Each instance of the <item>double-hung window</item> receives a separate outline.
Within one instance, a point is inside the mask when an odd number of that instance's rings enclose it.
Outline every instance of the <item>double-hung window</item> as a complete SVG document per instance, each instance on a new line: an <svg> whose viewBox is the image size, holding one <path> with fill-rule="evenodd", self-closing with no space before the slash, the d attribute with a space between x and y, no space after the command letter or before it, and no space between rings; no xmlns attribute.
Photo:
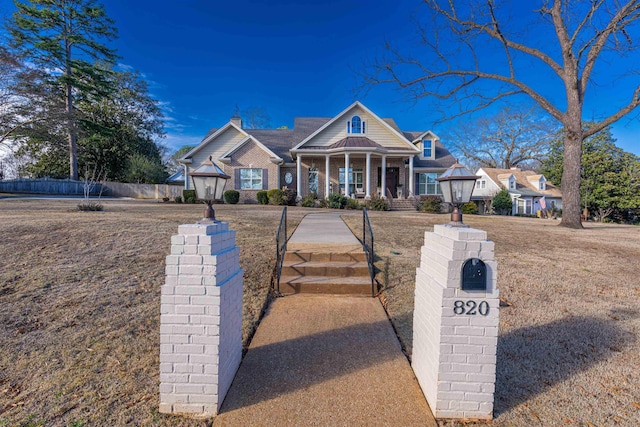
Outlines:
<svg viewBox="0 0 640 427"><path fill-rule="evenodd" d="M263 188L262 183L262 169L256 168L249 168L245 169L240 169L240 190L260 190Z"/></svg>
<svg viewBox="0 0 640 427"><path fill-rule="evenodd" d="M432 158L433 156L433 141L431 140L426 140L426 139L422 141L423 147L423 157L426 158Z"/></svg>
<svg viewBox="0 0 640 427"><path fill-rule="evenodd" d="M419 194L430 195L442 195L439 182L435 179L440 175L436 173L421 173L419 176Z"/></svg>

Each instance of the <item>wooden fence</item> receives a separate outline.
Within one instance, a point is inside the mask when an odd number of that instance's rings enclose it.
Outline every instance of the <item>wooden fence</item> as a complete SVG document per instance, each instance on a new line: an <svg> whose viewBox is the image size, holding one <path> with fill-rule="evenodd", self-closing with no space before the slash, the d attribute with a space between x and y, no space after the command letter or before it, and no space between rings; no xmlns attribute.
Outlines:
<svg viewBox="0 0 640 427"><path fill-rule="evenodd" d="M111 182L105 181L95 185L91 192L91 196L97 196L102 192L102 196L123 197L128 197L142 199L161 199L167 197L171 199L182 195L183 185L165 184L142 184ZM84 181L65 180L42 178L44 179L22 179L4 180L0 181L0 193L40 194L53 195L63 195L80 196L84 195Z"/></svg>

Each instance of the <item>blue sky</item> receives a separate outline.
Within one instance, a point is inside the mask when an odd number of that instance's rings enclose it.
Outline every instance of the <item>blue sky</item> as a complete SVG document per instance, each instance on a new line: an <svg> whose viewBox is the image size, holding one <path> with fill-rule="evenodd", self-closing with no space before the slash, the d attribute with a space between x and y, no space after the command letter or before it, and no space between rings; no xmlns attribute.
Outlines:
<svg viewBox="0 0 640 427"><path fill-rule="evenodd" d="M115 20L120 37L112 43L121 57L121 64L139 70L149 82L151 95L160 101L167 117L165 145L171 150L198 143L210 128L225 125L237 106L242 110L253 106L266 110L274 127L285 125L291 127L295 116L334 116L356 100L360 100L381 117L393 117L403 130L431 130L443 136L453 123L433 124L440 116L428 98L415 104L408 102L391 86L376 86L366 94L355 92L359 82L356 72L367 61L381 55L386 40L403 47L410 47L416 39L411 18L423 9L419 0L372 1L342 0L319 1L263 0L210 1L202 0L163 1L159 0L103 0L108 15ZM640 122L636 113L632 119L624 119L613 127L619 147L640 155ZM616 90L599 90L598 103L604 105ZM2 1L0 13L6 16L14 7L7 1ZM585 109L586 118L599 108Z"/></svg>

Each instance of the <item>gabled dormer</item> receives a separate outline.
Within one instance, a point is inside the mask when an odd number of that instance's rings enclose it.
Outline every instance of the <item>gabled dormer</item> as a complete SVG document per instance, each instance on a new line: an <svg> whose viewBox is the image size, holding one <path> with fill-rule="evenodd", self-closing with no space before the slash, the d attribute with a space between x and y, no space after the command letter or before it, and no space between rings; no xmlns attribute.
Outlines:
<svg viewBox="0 0 640 427"><path fill-rule="evenodd" d="M544 176L542 175L530 175L526 177L528 178L527 179L532 186L537 190L541 191L545 191L546 189L546 180Z"/></svg>
<svg viewBox="0 0 640 427"><path fill-rule="evenodd" d="M420 154L419 158L422 160L435 160L436 156L436 142L438 139L437 135L430 131L426 131L415 140L413 142L420 150Z"/></svg>
<svg viewBox="0 0 640 427"><path fill-rule="evenodd" d="M499 178L500 182L506 189L511 190L515 190L516 188L516 178L513 173L510 173L506 174L502 174L498 175L498 180Z"/></svg>

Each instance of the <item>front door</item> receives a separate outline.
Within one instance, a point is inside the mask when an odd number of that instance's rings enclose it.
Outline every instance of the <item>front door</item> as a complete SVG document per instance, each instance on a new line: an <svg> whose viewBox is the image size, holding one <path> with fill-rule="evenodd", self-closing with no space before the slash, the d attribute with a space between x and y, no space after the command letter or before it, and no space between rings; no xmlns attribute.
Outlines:
<svg viewBox="0 0 640 427"><path fill-rule="evenodd" d="M391 194L392 197L395 198L397 197L397 185L399 181L399 168L386 168L386 180L385 184L387 189ZM381 168L378 168L378 174L379 178L378 180L380 183L382 173Z"/></svg>

